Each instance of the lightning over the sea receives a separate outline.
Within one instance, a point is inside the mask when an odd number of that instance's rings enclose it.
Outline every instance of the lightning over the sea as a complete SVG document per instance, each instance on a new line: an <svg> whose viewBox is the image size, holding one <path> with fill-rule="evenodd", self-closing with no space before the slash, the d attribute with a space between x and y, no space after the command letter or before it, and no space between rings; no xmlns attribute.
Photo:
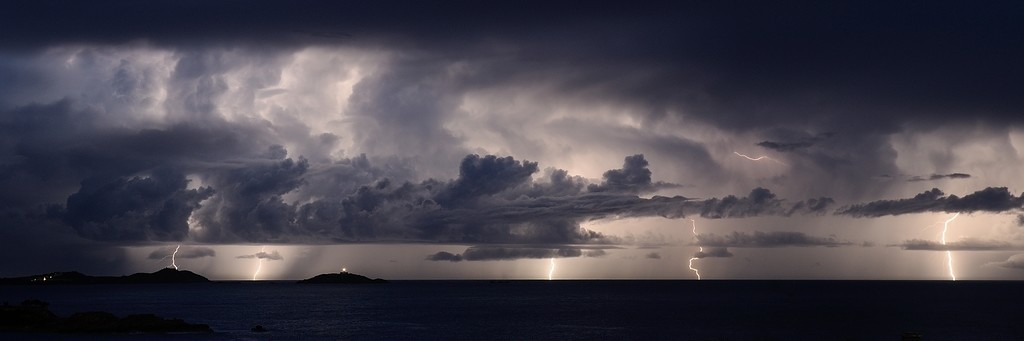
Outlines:
<svg viewBox="0 0 1024 341"><path fill-rule="evenodd" d="M553 278L553 274L555 270L555 261L553 257L551 258L550 259L550 266L548 276L548 280L552 280Z"/></svg>
<svg viewBox="0 0 1024 341"><path fill-rule="evenodd" d="M948 224L957 218L960 213L958 212L953 216L944 222L944 226L941 237L941 245L947 245L946 234L948 230ZM956 281L956 277L953 268L953 264L952 255L951 251L947 249L946 251L948 270L951 280Z"/></svg>
<svg viewBox="0 0 1024 341"><path fill-rule="evenodd" d="M756 157L751 157L747 155L739 153L734 151L735 156L736 155L747 159L753 161L769 160L783 165L787 165L786 164L778 160L769 157L764 155Z"/></svg>
<svg viewBox="0 0 1024 341"><path fill-rule="evenodd" d="M698 280L702 280L699 272L698 269L694 268L693 265L693 261L699 259L698 257L693 257L689 259L689 269L693 271L696 275ZM695 221L694 219L690 219L691 220L692 228L692 232L695 240L696 238L697 240L697 235ZM698 244L699 249L699 253L703 253L703 247L699 245Z"/></svg>
<svg viewBox="0 0 1024 341"><path fill-rule="evenodd" d="M178 270L178 266L176 264L175 257L179 250L181 245L179 244L178 244L171 256L172 264L173 268L176 270Z"/></svg>
<svg viewBox="0 0 1024 341"><path fill-rule="evenodd" d="M262 246L260 252L256 257L258 260L258 266L254 274L252 279L253 281L257 280L257 277L261 270L264 259L260 256L264 251L265 253L265 246Z"/></svg>

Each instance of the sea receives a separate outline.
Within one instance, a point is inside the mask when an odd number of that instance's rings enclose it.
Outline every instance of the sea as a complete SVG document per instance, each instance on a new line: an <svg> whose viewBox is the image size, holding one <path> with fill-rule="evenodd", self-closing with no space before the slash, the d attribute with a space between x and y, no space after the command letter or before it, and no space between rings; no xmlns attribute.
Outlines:
<svg viewBox="0 0 1024 341"><path fill-rule="evenodd" d="M553 281L403 281L366 285L308 284L280 281L249 281L179 284L0 286L0 299L15 304L29 298L49 302L51 310L61 316L88 311L107 311L119 316L146 313L212 326L213 334L117 335L81 335L0 333L1 340L32 339L82 339L319 340L495 340L635 340L905 340L1024 340L1024 281L944 281L626 280L557 280ZM267 332L252 332L255 325L262 325Z"/></svg>

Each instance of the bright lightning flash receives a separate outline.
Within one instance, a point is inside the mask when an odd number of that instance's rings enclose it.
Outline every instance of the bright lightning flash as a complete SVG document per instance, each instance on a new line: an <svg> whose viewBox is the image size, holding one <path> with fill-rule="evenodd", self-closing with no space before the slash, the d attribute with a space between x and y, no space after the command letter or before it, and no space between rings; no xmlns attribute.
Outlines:
<svg viewBox="0 0 1024 341"><path fill-rule="evenodd" d="M179 244L178 244L171 256L172 261L172 265L175 270L178 270L178 266L176 264L175 257L179 250L181 245Z"/></svg>
<svg viewBox="0 0 1024 341"><path fill-rule="evenodd" d="M949 275L952 281L956 281L956 277L953 268L953 263L951 250L946 250L947 259L947 263ZM958 211L954 216L945 221L943 231L941 237L941 245L947 245L946 236L948 229L948 224L958 217L959 213Z"/></svg>
<svg viewBox="0 0 1024 341"><path fill-rule="evenodd" d="M698 280L701 280L701 277L699 273L698 269L697 269L693 267L693 261L698 259L700 258L694 257L693 257L689 259L689 269L693 271L696 275ZM695 240L697 238L697 234L696 229L695 220L691 219L692 228L692 232L694 236ZM699 252L703 252L703 247L699 245L698 244L699 250Z"/></svg>
<svg viewBox="0 0 1024 341"><path fill-rule="evenodd" d="M739 153L734 151L734 154L752 161L770 160L783 165L787 165L786 164L778 160L769 157L764 155L756 157L751 157L747 155Z"/></svg>
<svg viewBox="0 0 1024 341"><path fill-rule="evenodd" d="M548 276L548 280L552 280L555 269L555 261L553 257L551 258L550 259L550 266Z"/></svg>
<svg viewBox="0 0 1024 341"><path fill-rule="evenodd" d="M260 258L261 254L265 251L265 246L262 246L260 252L260 253L262 253L257 255L258 262L258 266L254 274L252 279L253 281L257 280L257 277L261 270L264 259L261 256Z"/></svg>

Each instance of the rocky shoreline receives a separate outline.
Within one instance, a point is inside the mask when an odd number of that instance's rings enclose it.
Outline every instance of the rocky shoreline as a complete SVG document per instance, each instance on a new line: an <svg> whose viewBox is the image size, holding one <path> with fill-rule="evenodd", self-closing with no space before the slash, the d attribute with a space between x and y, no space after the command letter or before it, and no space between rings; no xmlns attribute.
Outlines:
<svg viewBox="0 0 1024 341"><path fill-rule="evenodd" d="M5 302L0 308L0 331L11 332L88 334L143 333L210 333L214 331L207 325L188 323L180 319L169 319L150 314L134 314L120 318L108 312L97 311L75 313L68 317L60 317L50 311L47 302L36 300L27 300L18 305L11 305Z"/></svg>

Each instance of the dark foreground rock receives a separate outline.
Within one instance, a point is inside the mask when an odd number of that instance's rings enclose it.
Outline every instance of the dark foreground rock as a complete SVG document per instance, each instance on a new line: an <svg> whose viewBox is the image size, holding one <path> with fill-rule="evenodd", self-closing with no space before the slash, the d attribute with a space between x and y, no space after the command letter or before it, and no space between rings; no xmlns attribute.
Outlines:
<svg viewBox="0 0 1024 341"><path fill-rule="evenodd" d="M371 279L367 277L347 272L342 272L340 273L321 274L308 279L297 281L301 284L374 284L387 283L387 281L379 278L375 279Z"/></svg>
<svg viewBox="0 0 1024 341"><path fill-rule="evenodd" d="M0 279L0 284L17 285L41 285L64 284L138 284L161 283L191 283L210 282L207 278L186 270L178 270L170 268L165 268L152 273L138 273L127 276L114 277L110 276L91 276L76 272L58 272L22 277Z"/></svg>
<svg viewBox="0 0 1024 341"><path fill-rule="evenodd" d="M207 324L193 324L187 323L180 319L165 319L152 314L141 314L131 315L121 318L107 312L86 312L76 313L66 318L59 317L49 311L47 303L36 300L28 300L19 305L9 305L5 303L0 309L0 331L55 333L208 333L213 331Z"/></svg>

